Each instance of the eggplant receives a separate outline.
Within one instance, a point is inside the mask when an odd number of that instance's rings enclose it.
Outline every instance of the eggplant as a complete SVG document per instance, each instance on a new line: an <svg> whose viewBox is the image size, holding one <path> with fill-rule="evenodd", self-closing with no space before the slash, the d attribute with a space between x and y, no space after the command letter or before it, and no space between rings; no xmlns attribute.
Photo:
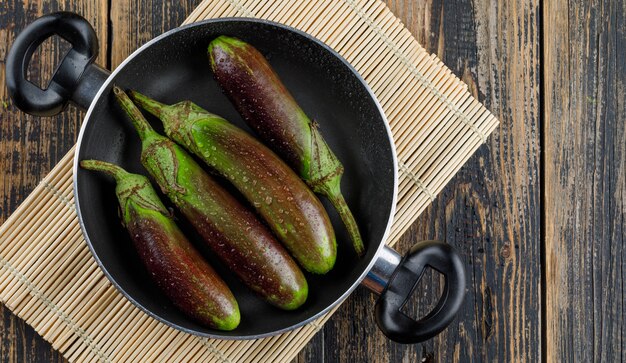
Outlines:
<svg viewBox="0 0 626 363"><path fill-rule="evenodd" d="M246 208L203 170L199 164L181 147L169 139L157 133L150 125L125 92L118 87L114 87L113 91L118 102L132 122L139 135L142 145L141 162L157 183L163 192L173 202L199 233L212 250L228 268L240 278L243 283L272 305L287 310L292 310L299 307L305 302L308 295L308 284L301 270L281 244L276 240L268 229L259 221L254 213Z"/></svg>
<svg viewBox="0 0 626 363"><path fill-rule="evenodd" d="M217 81L248 125L255 130L264 142L286 161L313 190L329 199L338 212L350 235L356 253L361 257L365 250L358 226L341 192L340 184L344 170L343 166L319 132L318 125L310 120L281 81L264 56L251 45L235 38L220 35L210 43L208 47L211 68Z"/></svg>
<svg viewBox="0 0 626 363"><path fill-rule="evenodd" d="M129 91L130 95L137 105L159 118L163 123L166 135L203 160L209 166L231 182L255 208L278 238L287 248L303 268L312 273L324 274L333 268L336 258L336 241L330 220L320 201L301 179L273 152L249 134L221 117L209 112L192 102L186 101L171 105L165 105L137 92Z"/></svg>
<svg viewBox="0 0 626 363"><path fill-rule="evenodd" d="M114 164L96 160L84 160L80 162L82 168L103 172L116 180L116 192L120 207L123 224L127 229L142 262L157 285L165 294L181 311L194 320L209 327L222 330L234 330L240 323L240 313L237 301L226 284L190 243L172 219L171 215L162 203L146 176L130 173Z"/></svg>

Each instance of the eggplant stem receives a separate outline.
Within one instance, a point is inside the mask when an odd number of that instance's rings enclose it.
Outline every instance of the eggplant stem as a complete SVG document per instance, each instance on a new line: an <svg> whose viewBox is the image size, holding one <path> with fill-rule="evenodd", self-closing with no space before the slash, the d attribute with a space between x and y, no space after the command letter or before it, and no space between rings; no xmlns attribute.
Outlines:
<svg viewBox="0 0 626 363"><path fill-rule="evenodd" d="M122 168L114 164L98 160L80 160L80 166L85 169L89 170L98 171L102 172L114 178L118 181L122 178L130 174Z"/></svg>
<svg viewBox="0 0 626 363"><path fill-rule="evenodd" d="M320 192L328 198L337 211L347 229L352 241L353 246L358 256L361 257L365 254L365 250L362 238L357 224L355 219L340 190L339 183L340 178L336 178L333 182L325 183Z"/></svg>
<svg viewBox="0 0 626 363"><path fill-rule="evenodd" d="M156 133L152 127L145 118L141 112L136 106L126 93L120 88L118 86L114 86L113 91L115 95L118 102L130 119L138 133L141 140L145 140L147 138L152 134Z"/></svg>
<svg viewBox="0 0 626 363"><path fill-rule="evenodd" d="M129 91L130 96L134 102L142 108L147 111L151 114L157 117L161 116L163 109L164 109L170 106L159 102L153 99L134 90Z"/></svg>

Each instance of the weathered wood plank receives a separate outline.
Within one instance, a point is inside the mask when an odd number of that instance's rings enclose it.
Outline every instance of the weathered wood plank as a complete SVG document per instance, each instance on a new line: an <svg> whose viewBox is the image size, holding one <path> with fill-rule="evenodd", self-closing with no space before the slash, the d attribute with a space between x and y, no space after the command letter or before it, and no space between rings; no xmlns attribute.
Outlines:
<svg viewBox="0 0 626 363"><path fill-rule="evenodd" d="M414 2L406 0L389 1L389 4L424 46L440 56L503 121L501 128L467 165L416 224L397 247L405 252L414 241L430 238L446 239L461 251L470 273L467 299L463 313L449 330L436 339L423 345L403 346L391 343L378 332L372 317L374 299L367 291L358 291L297 359L301 362L344 361L416 361L422 358L433 361L537 359L539 354L538 310L539 229L538 222L539 201L538 192L538 69L537 1L526 4L492 4L483 0L451 2L436 1ZM198 1L173 4L136 0L130 3L112 2L111 17L112 32L111 65L116 66L131 52L149 39L180 23ZM30 146L17 146L31 153L41 153L41 143L59 142L58 137L66 139L67 145L54 160L49 155L35 154L33 163L46 163L45 170L32 177L24 170L18 177L29 178L30 186L22 192L3 194L13 196L13 207L1 210L4 219L73 143L76 129L71 132L51 129ZM426 278L429 283L418 295L422 296L410 308L414 313L425 310L439 284L437 277ZM1 146L0 160L12 160L14 144ZM13 361L49 360L35 353L32 357ZM20 135L21 126L10 129L26 140L27 134ZM77 124L81 116L74 112L72 116ZM16 121L22 115L11 109ZM3 187L12 183L3 180ZM2 132L7 125L3 119Z"/></svg>
<svg viewBox="0 0 626 363"><path fill-rule="evenodd" d="M468 286L465 304L459 317L443 334L423 344L403 346L389 341L377 330L373 317L374 296L361 289L351 296L324 329L324 347L322 356L305 356L313 361L413 362L420 361L538 361L540 357L540 234L540 219L539 148L540 86L538 1L492 2L482 0L440 1L388 0L388 4L426 48L440 57L501 120L501 126L437 198L435 202L419 219L396 248L405 253L414 242L425 239L445 239L460 251L468 272ZM427 279L428 284L417 293L418 297L409 310L416 316L423 316L441 282L437 274Z"/></svg>
<svg viewBox="0 0 626 363"><path fill-rule="evenodd" d="M18 32L39 16L61 10L74 11L86 17L94 27L101 42L99 56L97 62L106 66L107 33L107 2L98 0L58 1L53 0L23 1L7 0L0 2L0 96L1 103L0 134L0 224L10 215L37 184L65 154L75 142L83 114L72 107L61 115L50 118L41 118L29 116L17 110L9 98L5 84L5 60L9 47ZM0 335L0 362L25 362L40 361L59 362L64 361L63 357L20 319L1 306ZM46 84L63 54L69 48L57 38L44 44L40 51L35 52L30 65L30 79L37 84Z"/></svg>
<svg viewBox="0 0 626 363"><path fill-rule="evenodd" d="M626 255L624 222L626 185L626 103L624 99L626 87L626 26L626 4L622 1L573 1L544 1L545 26L544 31L545 119L545 203L546 301L546 356L548 361L613 362L626 360Z"/></svg>
<svg viewBox="0 0 626 363"><path fill-rule="evenodd" d="M158 0L134 0L130 1L111 1L111 20L112 24L111 45L111 60L112 68L116 67L135 50L148 41L164 32L180 25L202 0L187 0L174 2Z"/></svg>
<svg viewBox="0 0 626 363"><path fill-rule="evenodd" d="M540 126L539 1L497 2L479 1L443 2L431 8L430 50L437 51L447 65L468 84L469 88L501 121L500 127L450 184L430 213L417 223L436 225L434 236L444 237L461 251L467 264L469 287L464 310L454 326L432 343L436 361L458 360L463 361L538 361L540 357L540 282L541 278L540 251L540 205L539 158Z"/></svg>

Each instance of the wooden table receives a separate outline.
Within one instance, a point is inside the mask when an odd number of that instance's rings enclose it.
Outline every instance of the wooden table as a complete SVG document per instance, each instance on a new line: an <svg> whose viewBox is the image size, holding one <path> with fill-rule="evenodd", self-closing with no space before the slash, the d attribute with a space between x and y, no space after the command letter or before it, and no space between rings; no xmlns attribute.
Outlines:
<svg viewBox="0 0 626 363"><path fill-rule="evenodd" d="M460 251L468 271L468 288L463 311L453 324L437 338L422 344L404 346L388 341L377 329L373 319L374 297L362 288L355 292L298 357L298 362L503 361L626 361L626 256L624 223L626 182L625 170L626 70L626 3L618 1L550 0L489 1L485 0L387 0L389 6L428 50L438 55L453 70L503 123L477 152L403 238L398 250L405 251L415 241L432 238L445 239ZM182 22L200 0L166 1L129 0L26 1L4 0L0 3L0 95L3 107L0 120L0 201L0 222L5 220L75 142L83 113L73 108L55 118L35 118L15 110L4 87L4 63L8 47L17 32L40 15L61 9L79 12L94 24L102 46L98 63L112 69L141 44ZM0 357L3 362L65 361L29 327L2 306ZM57 39L47 43L31 62L32 80L43 83L50 75L65 47ZM435 276L428 276L409 309L417 314L431 304L441 281Z"/></svg>

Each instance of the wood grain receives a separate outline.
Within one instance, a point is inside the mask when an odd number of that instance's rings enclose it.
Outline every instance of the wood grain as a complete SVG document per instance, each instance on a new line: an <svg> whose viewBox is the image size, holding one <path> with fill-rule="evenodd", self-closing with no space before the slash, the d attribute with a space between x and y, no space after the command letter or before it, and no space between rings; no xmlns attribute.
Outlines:
<svg viewBox="0 0 626 363"><path fill-rule="evenodd" d="M128 1L111 1L111 16L111 65L113 70L135 50L148 41L166 31L179 26L202 0L167 1L159 0L132 0Z"/></svg>
<svg viewBox="0 0 626 363"><path fill-rule="evenodd" d="M536 314L538 302L532 298L537 295L538 269L535 259L517 259L509 238L514 234L520 238L525 253L530 256L538 255L537 236L515 224L516 218L527 218L531 226L537 227L538 212L528 211L527 200L517 205L514 196L519 189L528 188L533 190L529 198L536 198L536 182L530 178L536 173L537 151L528 146L536 141L536 135L529 135L525 130L533 129L533 118L529 115L539 107L532 102L527 109L518 107L525 98L537 99L536 71L536 49L527 44L537 40L529 34L519 39L512 34L518 22L531 22L527 29L536 29L535 6L519 5L508 7L465 1L450 5L440 1L414 3L404 1L390 5L424 45L444 59L481 99L489 104L505 123L499 134L489 142L441 195L436 202L404 238L398 249L405 252L415 241L431 238L445 239L460 250L472 271L466 306L462 314L450 329L436 339L423 345L404 346L390 342L378 331L373 320L374 297L364 290L357 291L300 355L296 361L316 362L325 361L430 361L504 359L523 356L537 357L539 351ZM136 0L132 2L112 2L110 28L109 65L115 67L132 51L151 38L180 23L196 4L192 2L166 6L164 2ZM441 283L437 274L431 274L425 278L417 298L407 309L415 316L423 315L433 303ZM530 150L514 169L507 164L511 151L521 147ZM494 11L511 19L502 26L488 19ZM523 295L515 289L512 279L529 290ZM526 47L525 56L515 57L515 48ZM510 51L499 54L498 50L504 45L510 46ZM535 57L528 67L524 62L528 55ZM517 187L510 189L500 188L513 182ZM499 43L492 44L491 38L498 36ZM523 330L531 332L527 336L519 333ZM522 94L512 94L517 89L523 90ZM504 138L504 147L497 141Z"/></svg>
<svg viewBox="0 0 626 363"><path fill-rule="evenodd" d="M97 62L106 66L107 35L107 2L98 0L56 1L51 0L29 1L3 0L0 4L0 86L1 113L0 124L0 167L1 173L0 200L0 222L1 224L37 184L66 153L75 142L83 113L72 107L58 116L51 118L40 118L27 115L17 110L13 105L7 93L5 82L5 61L9 46L19 31L41 15L61 10L75 11L88 19L94 27L101 42L100 53ZM35 361L54 362L65 361L62 356L21 320L17 318L2 305L0 310L2 317L0 321L0 362L31 362ZM35 53L31 61L29 70L30 80L37 84L46 84L62 56L69 46L56 38L48 42Z"/></svg>
<svg viewBox="0 0 626 363"><path fill-rule="evenodd" d="M626 26L626 4L622 1L574 1L552 1L544 3L545 25L544 31L545 119L544 131L545 165L545 188L546 332L546 357L548 361L618 362L626 360L626 255L624 222L626 185L626 134L626 102L624 98L626 82Z"/></svg>
<svg viewBox="0 0 626 363"><path fill-rule="evenodd" d="M468 272L468 285L466 299L462 312L448 329L431 341L416 345L400 345L389 341L378 331L373 318L374 296L360 289L348 299L324 329L324 349L321 356L311 356L309 349L300 354L300 361L330 362L341 361L375 362L458 361L538 361L541 355L540 336L540 284L541 276L540 235L539 132L540 128L539 1L504 2L472 1L389 1L388 4L421 43L431 52L438 54L453 71L466 82L471 91L501 120L501 125L449 184L396 247L400 252L406 252L415 242L426 239L443 239L460 251ZM433 274L416 294L416 298L409 309L414 317L424 315L439 290L441 282L438 274Z"/></svg>
<svg viewBox="0 0 626 363"><path fill-rule="evenodd" d="M626 361L625 294L626 249L624 236L625 149L626 27L626 5L621 1L535 0L500 2L481 0L387 0L387 4L429 51L438 55L503 123L407 233L396 248L404 253L416 241L433 238L446 240L460 251L469 274L466 301L460 316L442 335L423 344L405 346L389 342L377 329L373 319L374 296L359 288L299 355L295 362L538 361L543 357L550 361ZM95 0L63 1L43 0L26 2L11 0L0 2L0 95L2 106L0 122L0 222L4 221L75 141L83 114L74 108L54 118L34 118L15 110L4 87L4 63L8 47L17 32L40 15L61 9L79 12L94 25L101 41L100 65L114 67L144 42L181 23L200 0L173 2L156 0L108 1ZM1 306L0 362L59 362L65 360L18 318ZM37 83L46 83L65 48L55 39L38 52L31 63L31 79ZM424 314L442 285L438 274L428 274L407 311L415 317ZM541 290L541 260L545 260L545 286ZM543 332L540 315L542 298L546 307ZM545 52L541 63L540 46Z"/></svg>

